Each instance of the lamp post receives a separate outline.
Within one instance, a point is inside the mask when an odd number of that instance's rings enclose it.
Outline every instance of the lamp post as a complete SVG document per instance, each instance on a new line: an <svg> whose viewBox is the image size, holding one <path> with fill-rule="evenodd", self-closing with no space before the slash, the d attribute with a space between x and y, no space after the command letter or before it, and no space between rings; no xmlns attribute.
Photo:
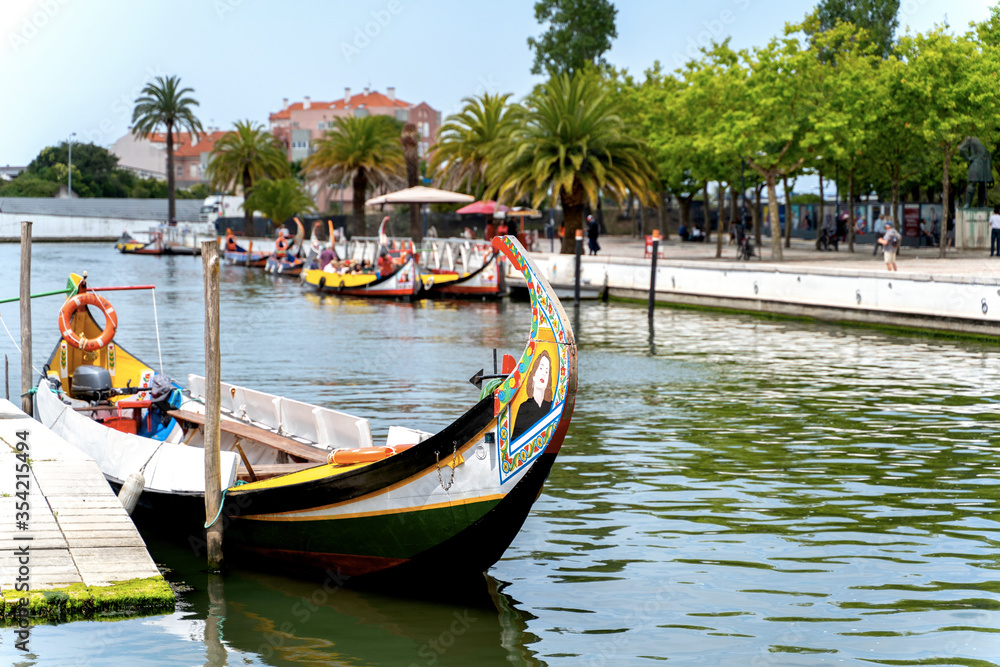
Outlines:
<svg viewBox="0 0 1000 667"><path fill-rule="evenodd" d="M68 197L72 199L72 140L76 135L75 131L69 135L68 146Z"/></svg>

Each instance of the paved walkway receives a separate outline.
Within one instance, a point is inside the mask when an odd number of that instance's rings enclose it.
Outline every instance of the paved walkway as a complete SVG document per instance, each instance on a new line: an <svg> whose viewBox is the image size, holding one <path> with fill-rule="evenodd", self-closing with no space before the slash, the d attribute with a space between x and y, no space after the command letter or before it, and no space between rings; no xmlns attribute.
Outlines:
<svg viewBox="0 0 1000 667"><path fill-rule="evenodd" d="M990 258L988 251L957 251L949 248L945 258L939 258L940 249L936 247L904 247L896 258L900 274L915 273L926 275L1000 278L1000 258ZM857 245L853 254L844 243L837 252L817 251L813 240L792 239L790 248L784 248L784 261L771 262L770 238L763 237L762 259L751 260L752 264L778 264L787 268L807 267L813 270L851 270L886 271L882 255L872 256L872 245ZM720 261L735 261L736 248L728 244L728 237L724 238L721 259L715 259L716 249L714 236L710 243L683 242L675 236L660 245L664 257L669 260L704 261L708 263ZM644 240L624 236L603 236L600 241L601 249L599 256L643 258L645 245ZM549 249L548 240L543 239L539 248L543 253ZM588 249L585 240L584 253Z"/></svg>
<svg viewBox="0 0 1000 667"><path fill-rule="evenodd" d="M23 596L15 586L26 570L31 591L56 589L75 584L106 586L119 582L161 576L134 525L108 484L95 461L26 415L8 401L0 400L0 557L0 594L9 601ZM25 477L18 477L18 466L25 462L17 457L18 442L26 442L30 468ZM28 488L26 499L16 495ZM26 440L16 434L27 432Z"/></svg>

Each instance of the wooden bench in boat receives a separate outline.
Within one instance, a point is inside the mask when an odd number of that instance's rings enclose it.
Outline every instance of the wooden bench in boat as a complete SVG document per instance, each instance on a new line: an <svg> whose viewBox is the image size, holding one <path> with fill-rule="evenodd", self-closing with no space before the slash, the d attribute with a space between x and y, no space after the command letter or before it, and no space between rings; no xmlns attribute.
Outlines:
<svg viewBox="0 0 1000 667"><path fill-rule="evenodd" d="M291 456L304 462L327 463L327 454L323 451L270 431L241 422L223 419L221 423L221 431L249 440L254 441L286 453ZM205 415L199 413L182 410L171 410L166 414L178 420L204 426L205 422Z"/></svg>

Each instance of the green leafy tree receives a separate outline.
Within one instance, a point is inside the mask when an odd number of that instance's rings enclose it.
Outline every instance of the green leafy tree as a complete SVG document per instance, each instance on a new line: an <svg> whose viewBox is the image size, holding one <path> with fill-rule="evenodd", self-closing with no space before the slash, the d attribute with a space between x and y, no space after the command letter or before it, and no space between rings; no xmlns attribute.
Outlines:
<svg viewBox="0 0 1000 667"><path fill-rule="evenodd" d="M162 128L165 133L167 158L168 220L172 222L176 220L175 203L174 132L186 129L195 138L203 133L202 125L194 113L194 107L199 105L198 101L189 96L193 89L181 86L179 77L175 76L164 77L158 76L155 80L144 87L135 102L132 120L132 133L138 138L147 138Z"/></svg>
<svg viewBox="0 0 1000 667"><path fill-rule="evenodd" d="M534 51L535 57L531 72L536 75L548 73L553 74L579 72L589 65L606 65L603 56L611 47L612 42L617 36L615 21L617 10L610 0L539 0L534 7L536 21L542 25L548 25L548 29L538 38L528 37L528 46Z"/></svg>
<svg viewBox="0 0 1000 667"><path fill-rule="evenodd" d="M602 191L620 203L633 193L646 203L652 200L652 187L658 176L650 161L648 148L631 134L607 83L596 72L579 72L573 75L566 74L556 75L540 86L525 100L523 115L509 142L497 146L498 154L488 169L489 187L486 193L510 202L530 198L536 207L545 199L550 187L562 203L565 229L562 253L574 253L575 231L582 229L584 205L595 206Z"/></svg>
<svg viewBox="0 0 1000 667"><path fill-rule="evenodd" d="M360 117L341 117L336 119L334 128L326 132L324 137L316 142L316 152L304 160L304 169L327 183L352 184L353 194L354 234L361 235L365 234L364 208L368 189L380 185L397 185L402 181L405 167L402 148L399 139L399 128L389 118L377 116Z"/></svg>
<svg viewBox="0 0 1000 667"><path fill-rule="evenodd" d="M275 226L279 226L298 213L312 212L316 210L314 202L306 193L301 183L293 177L287 177L282 179L261 181L253 189L251 194L244 203L244 210L259 211L273 222Z"/></svg>
<svg viewBox="0 0 1000 667"><path fill-rule="evenodd" d="M873 53L882 58L888 58L894 48L894 38L898 25L899 0L822 0L817 6L813 15L814 21L807 21L804 26L806 33L810 35L815 45L819 46L822 59L833 60L844 41L839 43L831 42L829 35L823 40L816 39L827 32L835 29L839 23L849 23L862 30L853 34L841 33L841 40L849 40L854 46L871 47Z"/></svg>
<svg viewBox="0 0 1000 667"><path fill-rule="evenodd" d="M996 130L992 119L1000 103L998 92L998 65L995 48L988 47L985 51L973 34L954 36L940 27L923 34L902 37L900 45L901 56L909 62L907 76L900 82L903 92L915 101L920 112L914 128L928 145L935 147L942 160L942 198L945 208L944 224L950 217L950 180L949 169L961 143L969 136L979 135L988 142L994 137L988 135ZM944 257L946 244L940 243L940 253Z"/></svg>
<svg viewBox="0 0 1000 667"><path fill-rule="evenodd" d="M457 190L481 197L487 186L486 173L490 157L501 143L507 142L514 127L517 107L509 103L510 94L493 94L487 93L478 98L467 97L463 99L464 104L460 112L449 116L440 128L428 168L436 177L443 188Z"/></svg>
<svg viewBox="0 0 1000 667"><path fill-rule="evenodd" d="M128 197L135 180L134 174L118 167L118 158L103 147L88 143L74 143L72 159L74 193L82 197ZM43 180L49 180L58 185L67 182L68 171L69 146L65 141L57 145L44 148L28 166L26 173Z"/></svg>
<svg viewBox="0 0 1000 667"><path fill-rule="evenodd" d="M207 172L211 187L217 191L232 191L238 186L242 187L243 196L248 198L252 195L255 185L264 180L282 178L291 175L286 152L272 134L266 131L261 124L246 120L236 122L234 130L226 133L216 142L209 159ZM252 223L252 210L244 205L245 222L249 230Z"/></svg>
<svg viewBox="0 0 1000 667"><path fill-rule="evenodd" d="M880 123L895 128L902 126L906 109L901 109L902 99L893 95L893 91L880 88L880 84L885 83L879 76L884 64L870 41L866 39L864 31L849 23L840 23L818 36L812 45L822 52L835 55L835 65L828 62L817 69L817 82L822 92L814 111L813 124L815 132L814 143L828 161L841 166L848 179L848 238L850 251L854 252L855 208L857 173L863 169L865 151L871 148ZM880 145L875 151L875 156L896 155L893 147ZM886 113L900 113L899 117L882 115ZM900 134L892 129L893 134Z"/></svg>
<svg viewBox="0 0 1000 667"><path fill-rule="evenodd" d="M776 182L779 178L793 174L803 165L808 156L807 149L812 143L812 121L821 91L816 81L820 61L803 47L794 34L801 26L787 26L784 37L772 39L767 46L740 53L740 62L731 64L728 73L743 82L733 89L713 141L720 152L733 152L746 158L748 166L759 174L766 184L769 207L773 260L783 260L777 200Z"/></svg>
<svg viewBox="0 0 1000 667"><path fill-rule="evenodd" d="M53 197L59 189L59 183L39 176L26 173L22 173L8 182L0 182L0 197Z"/></svg>

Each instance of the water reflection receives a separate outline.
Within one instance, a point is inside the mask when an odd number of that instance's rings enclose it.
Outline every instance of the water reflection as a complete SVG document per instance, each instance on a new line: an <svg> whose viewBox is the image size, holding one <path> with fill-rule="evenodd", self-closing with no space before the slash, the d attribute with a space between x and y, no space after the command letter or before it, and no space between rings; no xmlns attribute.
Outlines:
<svg viewBox="0 0 1000 667"><path fill-rule="evenodd" d="M492 571L493 603L473 606L411 600L368 592L337 590L320 603L317 585L270 574L235 572L226 577L221 641L231 664L486 664L632 665L667 659L674 664L997 664L1000 650L1000 570L997 495L1000 448L996 435L1000 366L995 345L685 310L658 309L651 321L644 306L588 303L571 310L580 346L580 387L572 428L545 488L512 547ZM392 423L435 431L458 416L477 395L467 378L492 364L491 348L516 355L524 345L529 306L521 303L373 302L303 294L296 282L232 268L221 296L225 379L371 417L376 438ZM211 592L200 583L173 616L111 624L74 624L33 631L34 646L53 664L72 664L74 646L94 664L127 653L148 665L167 653L184 665L205 661ZM37 289L60 287L38 273L58 274L84 253L91 273L143 271L143 281L158 283L165 364L176 377L201 370L202 332L200 262L118 257L81 246L52 246L35 264ZM148 294L115 296L126 347L146 358L156 358ZM443 641L467 608L477 619L439 656L429 643ZM161 558L186 581L202 581L198 566L168 552ZM55 323L55 305L35 305L36 341ZM102 649L88 648L109 631L125 633ZM0 261L0 285L5 279L17 262ZM17 255L0 246L0 260ZM0 654L11 644L3 630Z"/></svg>

